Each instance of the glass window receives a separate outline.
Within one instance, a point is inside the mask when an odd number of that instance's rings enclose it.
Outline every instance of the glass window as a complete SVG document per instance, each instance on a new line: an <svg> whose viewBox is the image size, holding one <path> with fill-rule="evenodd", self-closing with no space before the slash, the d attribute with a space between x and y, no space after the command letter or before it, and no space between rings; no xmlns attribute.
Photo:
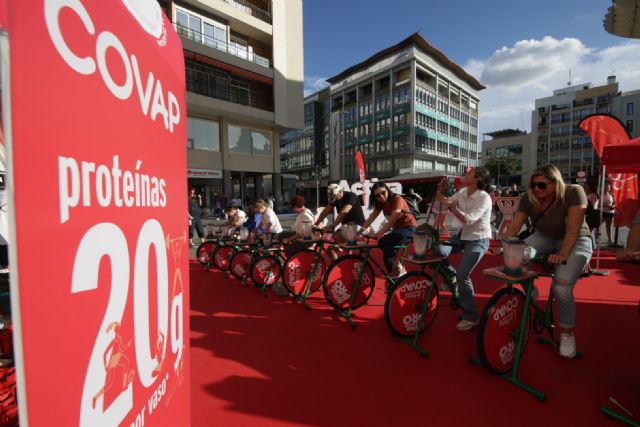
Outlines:
<svg viewBox="0 0 640 427"><path fill-rule="evenodd" d="M229 125L229 149L231 153L250 155L271 155L272 151L272 132ZM301 147L305 144L305 140L297 140L293 142L292 152L296 153L301 151ZM302 160L302 157L294 158L294 163Z"/></svg>
<svg viewBox="0 0 640 427"><path fill-rule="evenodd" d="M256 130L252 130L251 136L252 138L252 146L253 150L252 154L263 155L271 155L271 132L265 131ZM311 164L310 159L311 161L310 154L308 156L307 164L310 165Z"/></svg>
<svg viewBox="0 0 640 427"><path fill-rule="evenodd" d="M196 149L212 151L220 151L219 136L219 126L218 122L196 118L188 117L188 142L187 147L191 149Z"/></svg>
<svg viewBox="0 0 640 427"><path fill-rule="evenodd" d="M626 104L626 114L629 115L633 115L634 113L634 103L631 102Z"/></svg>
<svg viewBox="0 0 640 427"><path fill-rule="evenodd" d="M629 133L633 133L633 120L627 120L626 123L626 128Z"/></svg>
<svg viewBox="0 0 640 427"><path fill-rule="evenodd" d="M251 155L252 141L251 129L231 125L230 124L228 128L229 140L229 149L231 153L240 154L244 154Z"/></svg>

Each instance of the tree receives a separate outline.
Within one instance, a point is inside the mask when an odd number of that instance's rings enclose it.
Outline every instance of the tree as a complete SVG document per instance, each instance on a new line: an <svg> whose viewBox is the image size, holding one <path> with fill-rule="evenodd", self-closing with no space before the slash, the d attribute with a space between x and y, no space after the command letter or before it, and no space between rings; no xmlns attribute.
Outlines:
<svg viewBox="0 0 640 427"><path fill-rule="evenodd" d="M511 158L493 158L485 161L484 167L489 170L493 181L497 183L500 176L507 176L516 175L518 171L518 168L516 160Z"/></svg>

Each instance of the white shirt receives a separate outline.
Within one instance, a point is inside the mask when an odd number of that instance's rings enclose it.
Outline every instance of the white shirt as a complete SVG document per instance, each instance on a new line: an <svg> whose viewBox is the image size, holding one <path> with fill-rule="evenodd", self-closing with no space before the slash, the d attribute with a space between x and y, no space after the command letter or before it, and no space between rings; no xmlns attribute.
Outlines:
<svg viewBox="0 0 640 427"><path fill-rule="evenodd" d="M491 232L490 219L492 207L492 202L489 194L481 190L477 190L468 197L466 187L453 194L448 200L456 207L458 211L465 219L461 236L461 240L477 240L487 238L491 238Z"/></svg>
<svg viewBox="0 0 640 427"><path fill-rule="evenodd" d="M236 208L236 214L230 217L229 218L229 222L232 224L237 224L238 218L240 218L239 222L240 226L246 221L247 215L244 211L238 208L237 210Z"/></svg>
<svg viewBox="0 0 640 427"><path fill-rule="evenodd" d="M292 228L295 233L301 236L304 234L302 226L305 221L309 221L313 224L315 221L314 213L310 210L305 208L304 210L299 213L294 224Z"/></svg>
<svg viewBox="0 0 640 427"><path fill-rule="evenodd" d="M262 228L266 230L267 226L270 225L269 232L276 234L281 233L283 229L277 216L272 209L267 208L263 214L262 213L261 224Z"/></svg>
<svg viewBox="0 0 640 427"><path fill-rule="evenodd" d="M615 208L613 206L614 200L612 194L604 194L602 198L603 210L603 212L609 213L613 213L615 212Z"/></svg>

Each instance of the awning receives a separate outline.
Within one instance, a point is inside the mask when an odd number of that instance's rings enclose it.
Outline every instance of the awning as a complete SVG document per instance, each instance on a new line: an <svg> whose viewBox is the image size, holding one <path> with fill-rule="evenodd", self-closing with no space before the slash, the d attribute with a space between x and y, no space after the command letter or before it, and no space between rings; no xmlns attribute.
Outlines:
<svg viewBox="0 0 640 427"><path fill-rule="evenodd" d="M616 145L612 145L604 147L602 159L602 163L606 166L607 173L640 173L640 142L636 140L633 140L629 142Z"/></svg>

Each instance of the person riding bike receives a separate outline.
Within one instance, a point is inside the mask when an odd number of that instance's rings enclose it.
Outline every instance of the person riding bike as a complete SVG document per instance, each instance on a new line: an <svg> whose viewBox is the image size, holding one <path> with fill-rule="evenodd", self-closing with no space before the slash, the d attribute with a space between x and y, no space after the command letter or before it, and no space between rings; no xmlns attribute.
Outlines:
<svg viewBox="0 0 640 427"><path fill-rule="evenodd" d="M459 291L459 297L460 305L463 311L462 318L456 325L456 329L462 331L470 330L478 325L480 314L475 304L473 286L470 275L488 249L492 232L490 223L492 206L492 200L488 193L490 189L490 173L485 167L471 168L464 176L464 182L465 186L448 199L440 190L437 194L437 199L464 225L459 233L451 238L448 245L436 245L433 253L442 257L442 261L446 268L444 273L456 278ZM463 256L456 271L450 264L448 258L452 254L463 250Z"/></svg>
<svg viewBox="0 0 640 427"><path fill-rule="evenodd" d="M578 185L566 185L559 170L553 165L546 165L535 170L530 176L527 192L521 199L515 216L510 225L505 237L512 238L517 236L526 219L530 218L535 229L524 241L535 249L538 254L548 255L547 263L556 265L552 286L554 297L557 303L558 325L561 329L559 352L561 356L572 358L576 355L576 342L573 330L575 326L576 308L573 289L585 266L592 256L592 242L588 225L585 220L585 216L588 200L583 188Z"/></svg>
<svg viewBox="0 0 640 427"><path fill-rule="evenodd" d="M333 239L335 243L340 244L346 243L340 232L335 231L337 226L341 224L354 223L361 226L365 220L359 197L354 193L345 191L337 184L330 184L327 188L328 204L322 211L316 220L313 226L317 226L336 208L338 215L334 218L333 225ZM337 258L337 254L333 248L328 250L334 260Z"/></svg>
<svg viewBox="0 0 640 427"><path fill-rule="evenodd" d="M366 229L374 222L381 212L387 217L387 222L373 237L378 238L378 246L382 249L384 263L391 277L399 277L407 273L404 267L398 262L397 255L398 250L394 247L408 242L415 233L417 223L415 218L412 214L405 200L397 194L393 193L386 183L377 182L372 185L371 192L370 207L373 211L362 225L362 229Z"/></svg>

